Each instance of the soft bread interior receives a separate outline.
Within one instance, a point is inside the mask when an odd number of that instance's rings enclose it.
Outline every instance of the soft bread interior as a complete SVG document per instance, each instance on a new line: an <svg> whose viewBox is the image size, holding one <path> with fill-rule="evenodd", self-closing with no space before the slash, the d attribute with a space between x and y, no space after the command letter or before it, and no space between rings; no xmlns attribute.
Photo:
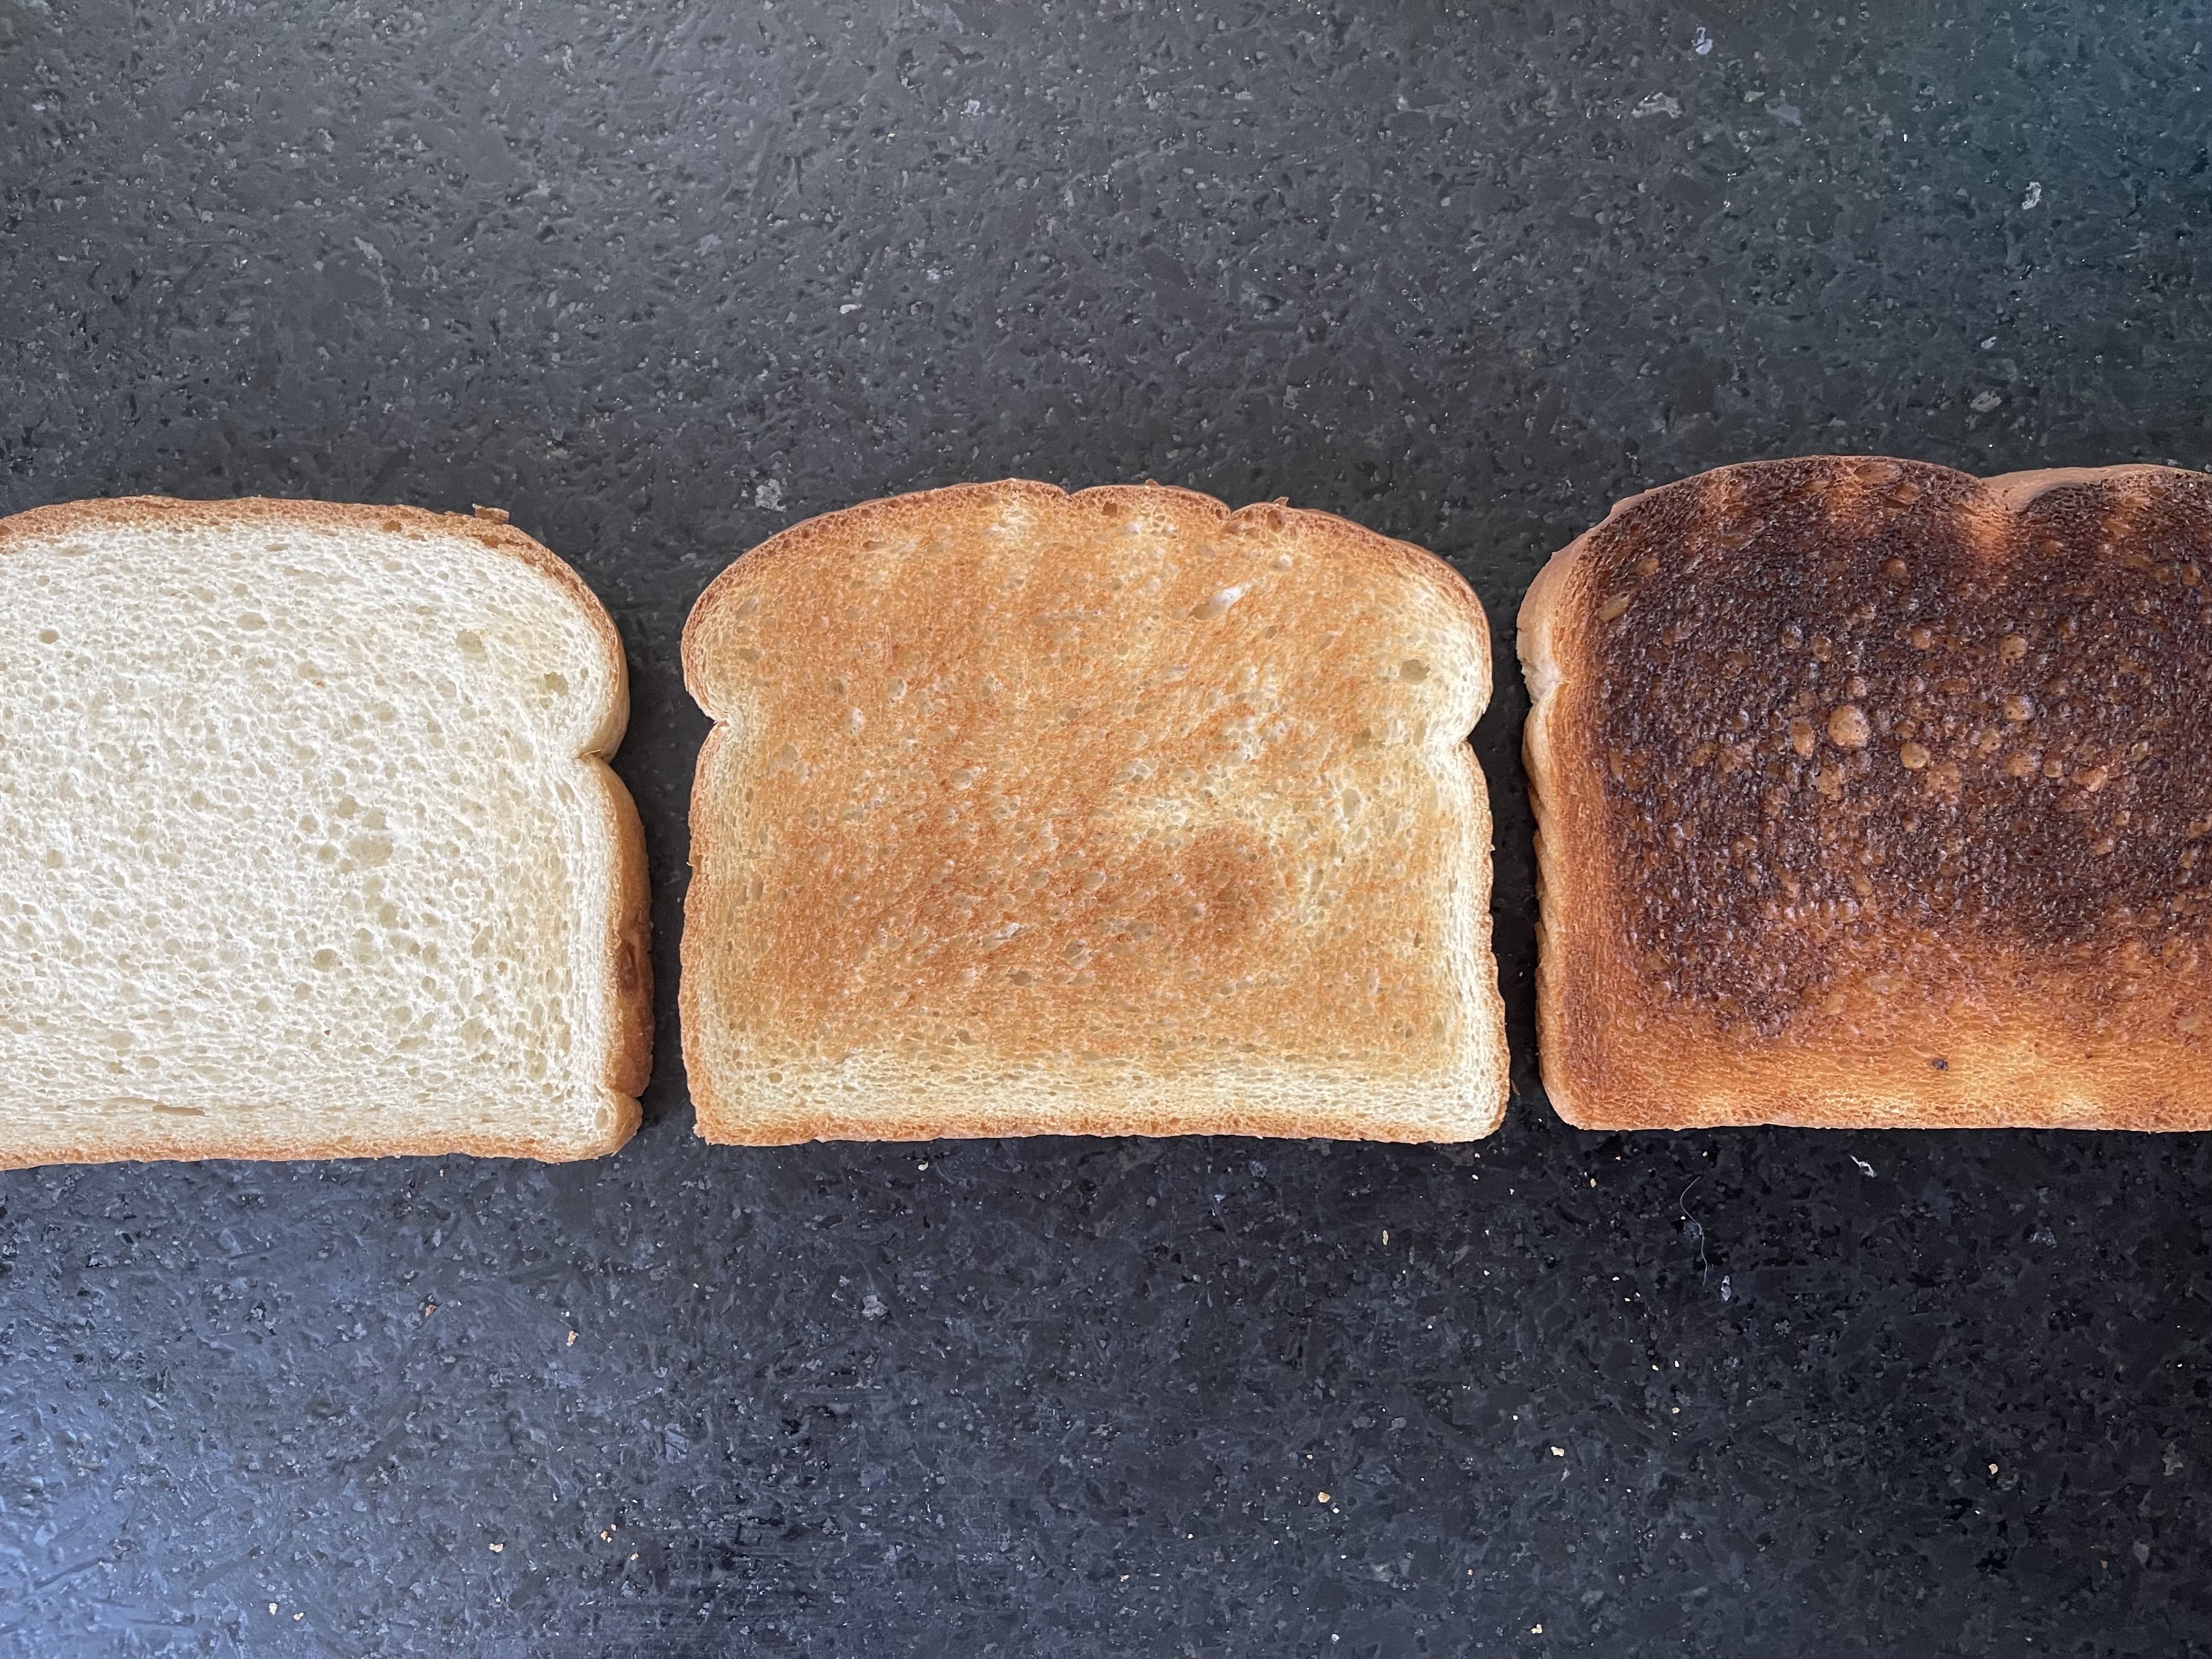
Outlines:
<svg viewBox="0 0 2212 1659"><path fill-rule="evenodd" d="M623 1011L606 969L624 824L611 778L592 755L618 734L627 702L605 615L570 577L446 527L470 521L270 506L265 511L27 515L0 551L0 937L8 982L0 1006L0 1159L481 1150L570 1157L617 1145L635 1123L635 1103L608 1084Z"/></svg>

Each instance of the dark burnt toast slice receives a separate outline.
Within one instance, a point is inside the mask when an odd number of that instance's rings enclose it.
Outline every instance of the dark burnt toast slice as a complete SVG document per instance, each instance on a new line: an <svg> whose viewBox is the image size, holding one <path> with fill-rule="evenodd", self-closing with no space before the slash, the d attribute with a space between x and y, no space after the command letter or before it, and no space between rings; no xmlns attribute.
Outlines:
<svg viewBox="0 0 2212 1659"><path fill-rule="evenodd" d="M1521 609L1518 642L1533 700L1524 744L1538 825L1540 908L1538 1021L1546 1091L1567 1121L1597 1129L1771 1123L1844 1127L2014 1126L2183 1129L2212 1123L2212 477L2148 465L2027 473L1988 480L1900 459L1824 457L1727 467L1632 498L1549 562Z"/></svg>

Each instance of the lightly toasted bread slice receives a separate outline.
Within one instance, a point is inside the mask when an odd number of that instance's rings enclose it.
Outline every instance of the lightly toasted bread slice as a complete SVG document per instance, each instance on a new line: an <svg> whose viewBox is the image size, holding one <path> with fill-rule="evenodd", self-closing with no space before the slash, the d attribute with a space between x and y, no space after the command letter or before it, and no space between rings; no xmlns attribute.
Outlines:
<svg viewBox="0 0 2212 1659"><path fill-rule="evenodd" d="M566 1159L612 1151L635 1129L651 1038L646 879L639 823L625 789L605 765L628 713L620 639L602 606L573 570L490 509L471 517L296 501L182 501L140 497L47 507L0 521L0 1165L140 1158L311 1158L459 1152Z"/></svg>
<svg viewBox="0 0 2212 1659"><path fill-rule="evenodd" d="M1263 504L1233 512L1202 494L1150 485L1083 490L1010 480L884 500L799 524L735 562L702 595L684 635L686 683L716 723L698 763L683 953L683 1042L702 1135L748 1144L1042 1133L1226 1133L1455 1141L1487 1133L1502 1112L1508 1070L1488 916L1491 825L1480 772L1465 740L1490 693L1488 629L1474 594L1440 559L1325 514Z"/></svg>
<svg viewBox="0 0 2212 1659"><path fill-rule="evenodd" d="M2212 478L2146 465L1989 478L1889 458L1818 457L1726 467L1634 497L1550 561L1520 610L1519 647L1533 701L1524 742L1540 836L1540 1060L1547 1093L1566 1120L1592 1129L1766 1123L1839 1127L2011 1126L2168 1129L2212 1127Z"/></svg>

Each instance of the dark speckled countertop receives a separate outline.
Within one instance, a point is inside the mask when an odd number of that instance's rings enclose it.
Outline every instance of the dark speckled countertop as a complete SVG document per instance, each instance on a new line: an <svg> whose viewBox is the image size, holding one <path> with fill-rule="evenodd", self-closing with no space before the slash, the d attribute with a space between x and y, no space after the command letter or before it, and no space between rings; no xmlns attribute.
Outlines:
<svg viewBox="0 0 2212 1659"><path fill-rule="evenodd" d="M2051 1134L1577 1133L1533 1086L1531 864L1510 652L1476 742L1498 800L1498 937L1521 1092L1499 1135L1464 1150L1203 1139L707 1150L693 1139L672 1013L688 782L704 722L681 690L676 640L691 599L728 558L787 522L874 495L1007 473L1076 484L1153 476L1242 501L1285 495L1437 549L1474 580L1501 641L1538 563L1625 493L1723 461L1821 450L1886 450L1979 471L2142 459L2212 465L2209 19L2203 3L1526 7L884 4L306 6L0 0L0 510L139 490L501 505L593 581L623 629L636 696L620 767L642 808L657 884L660 1042L645 1129L613 1160L572 1168L472 1161L58 1169L0 1176L0 1650L9 1654L546 1655L2174 1655L2212 1652L2212 1139Z"/></svg>

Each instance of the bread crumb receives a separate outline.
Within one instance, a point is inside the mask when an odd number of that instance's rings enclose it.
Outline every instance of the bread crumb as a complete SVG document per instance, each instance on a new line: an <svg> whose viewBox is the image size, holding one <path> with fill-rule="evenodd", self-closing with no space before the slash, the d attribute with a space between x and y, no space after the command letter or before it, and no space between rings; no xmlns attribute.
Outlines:
<svg viewBox="0 0 2212 1659"><path fill-rule="evenodd" d="M1316 1503L1323 1504L1327 1504L1331 1501L1329 1493L1326 1491L1319 1491L1316 1495Z"/></svg>

